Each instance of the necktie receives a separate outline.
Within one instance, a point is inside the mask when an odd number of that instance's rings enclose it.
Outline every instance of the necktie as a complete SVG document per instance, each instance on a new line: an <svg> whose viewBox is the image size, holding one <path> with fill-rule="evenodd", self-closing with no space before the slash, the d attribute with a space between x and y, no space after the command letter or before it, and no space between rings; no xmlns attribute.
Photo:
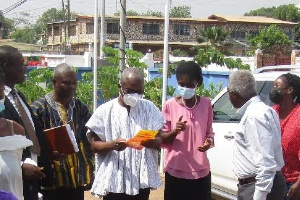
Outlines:
<svg viewBox="0 0 300 200"><path fill-rule="evenodd" d="M35 130L23 106L20 101L16 91L15 89L12 89L10 93L12 94L16 105L20 115L23 122L24 127L29 138L33 143L33 147L32 145L31 150L34 154L40 155L40 147L39 142L37 138Z"/></svg>

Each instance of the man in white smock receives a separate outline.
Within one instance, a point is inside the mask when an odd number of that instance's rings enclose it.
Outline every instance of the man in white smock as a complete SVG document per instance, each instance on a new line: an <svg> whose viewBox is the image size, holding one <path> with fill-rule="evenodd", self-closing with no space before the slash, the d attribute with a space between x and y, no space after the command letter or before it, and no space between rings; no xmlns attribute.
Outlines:
<svg viewBox="0 0 300 200"><path fill-rule="evenodd" d="M158 108L151 102L142 98L144 90L144 78L142 72L135 67L125 68L122 74L119 86L119 90L120 96L98 107L86 125L90 131L87 135L91 144L92 149L97 155L95 177L91 192L99 196L103 196L103 200L123 200L128 199L135 200L148 200L151 189L158 188L162 183L158 173L158 150L161 144L161 137L159 132L155 138L142 143L145 148L138 150L127 146L126 141L134 136L141 130L160 130L164 122L164 118Z"/></svg>

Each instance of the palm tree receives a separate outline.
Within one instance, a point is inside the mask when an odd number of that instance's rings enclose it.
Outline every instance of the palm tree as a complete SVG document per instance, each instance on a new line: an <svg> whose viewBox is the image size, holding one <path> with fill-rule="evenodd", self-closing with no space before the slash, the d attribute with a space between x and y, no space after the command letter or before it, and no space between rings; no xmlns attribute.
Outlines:
<svg viewBox="0 0 300 200"><path fill-rule="evenodd" d="M210 46L211 47L219 50L223 52L226 52L228 48L233 44L229 43L227 39L230 33L230 32L221 27L214 27L216 26L212 27L201 30L199 35L197 39L197 42L201 44L201 43L206 42L206 46Z"/></svg>

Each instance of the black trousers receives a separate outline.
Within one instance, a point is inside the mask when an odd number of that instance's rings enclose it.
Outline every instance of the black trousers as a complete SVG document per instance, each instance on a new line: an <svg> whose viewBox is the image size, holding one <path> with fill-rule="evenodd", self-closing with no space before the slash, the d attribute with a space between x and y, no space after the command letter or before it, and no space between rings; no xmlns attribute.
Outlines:
<svg viewBox="0 0 300 200"><path fill-rule="evenodd" d="M133 196L125 194L126 193L110 193L104 197L103 196L103 200L148 200L149 198L150 192L150 188L144 188L146 189L141 189L139 190L139 194Z"/></svg>
<svg viewBox="0 0 300 200"><path fill-rule="evenodd" d="M53 190L43 190L42 192L43 196L43 200L84 200L84 188L82 187L78 187L80 188L61 188Z"/></svg>
<svg viewBox="0 0 300 200"><path fill-rule="evenodd" d="M34 179L29 179L31 180L24 179L23 182L23 192L24 200L38 200L38 181Z"/></svg>
<svg viewBox="0 0 300 200"><path fill-rule="evenodd" d="M208 175L202 178L196 179L187 179L179 178L172 176L168 173L166 171L165 176L165 185L164 196L164 200L185 200L183 199L190 200L211 200L211 174Z"/></svg>

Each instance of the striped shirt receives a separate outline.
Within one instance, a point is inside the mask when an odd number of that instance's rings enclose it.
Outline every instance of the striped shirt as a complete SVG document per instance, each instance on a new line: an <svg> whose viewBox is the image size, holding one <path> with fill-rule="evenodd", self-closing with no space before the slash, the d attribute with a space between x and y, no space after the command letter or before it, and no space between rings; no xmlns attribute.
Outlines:
<svg viewBox="0 0 300 200"><path fill-rule="evenodd" d="M158 172L158 154L157 150L146 148L138 150L127 147L124 151L112 151L106 154L97 154L95 177L91 192L100 196L104 196L109 193L125 193L129 195L137 195L142 188L158 188L162 184ZM164 119L161 113L153 103L144 99L140 100L136 106L131 108L129 114L126 108L121 106L116 98L98 107L86 125L91 130L97 134L102 141L112 141L118 138L129 139L133 137L140 129L153 130L160 130L164 124ZM89 139L90 134L88 134Z"/></svg>
<svg viewBox="0 0 300 200"><path fill-rule="evenodd" d="M46 189L53 189L62 187L71 188L76 188L82 186L90 185L92 181L92 165L90 160L92 156L90 152L90 145L86 138L86 130L85 124L88 120L90 116L87 106L83 104L79 99L73 98L70 103L68 109L66 109L60 104L54 101L52 94L48 94L44 97L39 99L31 106L34 113L37 119L43 130L46 129L51 128L69 123L73 128L79 149L79 152L69 155L62 159L56 160L51 160L52 164L52 168L54 173L55 185L51 188Z"/></svg>

